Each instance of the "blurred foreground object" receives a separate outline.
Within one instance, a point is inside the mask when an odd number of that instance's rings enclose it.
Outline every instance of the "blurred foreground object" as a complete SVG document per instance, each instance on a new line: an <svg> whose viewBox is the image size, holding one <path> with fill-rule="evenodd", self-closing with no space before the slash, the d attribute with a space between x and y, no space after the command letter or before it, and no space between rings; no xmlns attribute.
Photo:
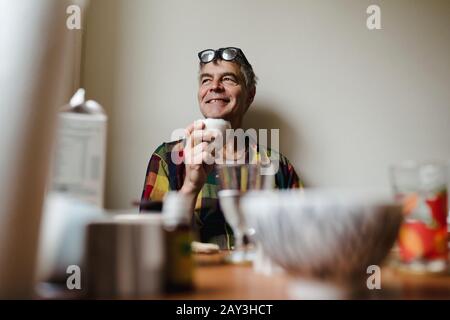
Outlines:
<svg viewBox="0 0 450 320"><path fill-rule="evenodd" d="M2 24L0 31L0 87L2 91L0 98L0 117L2 132L0 136L0 183L2 187L0 194L1 209L0 214L0 298L29 298L33 296L34 277L40 220L46 180L48 174L51 145L53 138L58 107L64 102L64 92L69 83L65 69L72 63L65 61L67 44L66 11L69 1L55 0L25 1L16 1L0 0L0 20Z"/></svg>
<svg viewBox="0 0 450 320"><path fill-rule="evenodd" d="M165 243L161 215L138 215L124 214L93 222L88 225L87 234L86 266L88 298L140 298L163 292L164 288L164 274L166 266Z"/></svg>
<svg viewBox="0 0 450 320"><path fill-rule="evenodd" d="M399 267L404 270L422 273L427 272L447 272L448 266L447 224L448 206L448 166L443 163L431 163L433 162L418 163L409 161L392 167L391 172L392 185L397 200L403 207L403 212L405 216L405 221L401 227L398 242L400 253L400 260Z"/></svg>
<svg viewBox="0 0 450 320"><path fill-rule="evenodd" d="M192 244L194 236L191 226L191 220L192 214L190 210L190 206L191 198L179 192L172 191L165 194L162 217L165 234L167 265L166 284L166 288L168 292L188 291L193 289L194 285L193 281L194 273L194 260L192 254Z"/></svg>
<svg viewBox="0 0 450 320"><path fill-rule="evenodd" d="M206 254L218 253L220 249L220 248L217 244L207 243L203 243L195 241L194 240L191 244L192 251L193 253Z"/></svg>
<svg viewBox="0 0 450 320"><path fill-rule="evenodd" d="M85 101L85 90L79 88L68 104L63 107L59 114L59 124L57 134L57 143L54 167L52 181L52 189L78 199L84 202L91 203L103 208L105 170L106 162L106 140L107 118L101 105L92 100Z"/></svg>
<svg viewBox="0 0 450 320"><path fill-rule="evenodd" d="M79 266L83 271L85 266L84 256L85 250L86 229L88 224L107 217L107 213L101 209L94 205L69 196L66 194L54 192L50 192L45 199L45 204L42 219L39 246L39 254L37 274L38 281L56 282L65 284L68 276L67 272L67 268L72 265Z"/></svg>
<svg viewBox="0 0 450 320"><path fill-rule="evenodd" d="M309 283L317 283L317 288L323 288L324 284L333 290L324 290L333 293L322 298L347 298L356 291L366 289L366 271L369 266L380 265L389 252L396 239L402 219L401 206L396 204L389 196L374 191L313 189L302 192L290 190L270 191L255 191L245 194L241 200L241 206L249 225L255 229L255 237L260 243L265 254L277 264L296 277ZM307 292L300 295L304 299L309 293Z"/></svg>

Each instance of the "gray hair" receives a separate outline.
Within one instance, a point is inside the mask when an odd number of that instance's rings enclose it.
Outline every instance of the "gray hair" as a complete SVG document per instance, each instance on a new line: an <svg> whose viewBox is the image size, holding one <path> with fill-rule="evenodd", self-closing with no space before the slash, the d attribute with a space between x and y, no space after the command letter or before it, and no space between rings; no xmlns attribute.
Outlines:
<svg viewBox="0 0 450 320"><path fill-rule="evenodd" d="M258 79L253 70L253 68L245 63L244 63L239 57L232 61L232 62L236 63L240 66L240 70L243 76L245 81L246 89L250 90L256 87ZM205 63L200 62L199 65L200 70L204 64L205 66ZM222 59L218 59L211 62L215 63L219 60L223 60Z"/></svg>
<svg viewBox="0 0 450 320"><path fill-rule="evenodd" d="M256 86L258 79L254 72L252 67L244 63L242 63L238 60L234 60L240 65L240 70L244 77L247 89L252 89Z"/></svg>

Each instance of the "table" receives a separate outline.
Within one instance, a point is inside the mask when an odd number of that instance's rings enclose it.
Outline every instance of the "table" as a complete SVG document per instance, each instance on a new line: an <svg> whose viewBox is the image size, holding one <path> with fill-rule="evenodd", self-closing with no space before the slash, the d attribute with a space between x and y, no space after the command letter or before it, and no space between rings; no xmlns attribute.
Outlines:
<svg viewBox="0 0 450 320"><path fill-rule="evenodd" d="M283 272L268 275L256 272L251 265L233 265L224 263L224 253L209 255L194 255L197 265L194 276L195 290L189 292L165 294L151 296L137 297L141 299L152 300L158 299L171 300L290 300L300 298L292 295L293 284L297 282L296 278ZM401 272L387 263L381 266L381 289L368 290L366 286L364 290L345 298L356 299L441 299L450 300L450 273L437 275L418 275ZM47 284L40 287L40 293L37 299L85 299L83 295L75 291L70 291L61 286L57 287ZM295 288L302 289L302 283ZM131 297L117 297L121 299L128 299ZM318 296L320 299L328 297Z"/></svg>
<svg viewBox="0 0 450 320"><path fill-rule="evenodd" d="M234 265L219 263L222 259L220 254L201 258L199 259L215 261L211 263L201 263L195 270L195 290L187 293L169 294L151 298L162 299L175 299L206 300L215 299L233 300L237 299L244 300L251 299L260 300L280 300L297 299L290 292L292 284L296 283L296 279L284 272L268 275L255 272L251 265ZM365 290L350 297L354 299L450 299L450 273L437 275L421 275L406 273L398 270L391 265L389 261L381 266L381 289L368 290L366 286ZM301 283L296 287L301 289Z"/></svg>

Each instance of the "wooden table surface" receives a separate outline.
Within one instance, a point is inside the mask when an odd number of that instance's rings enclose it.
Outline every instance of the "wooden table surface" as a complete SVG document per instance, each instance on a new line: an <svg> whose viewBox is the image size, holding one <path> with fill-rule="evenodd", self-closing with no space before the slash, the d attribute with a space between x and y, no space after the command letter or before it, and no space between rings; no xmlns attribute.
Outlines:
<svg viewBox="0 0 450 320"><path fill-rule="evenodd" d="M137 297L141 299L198 300L294 300L303 298L292 294L293 285L297 284L297 293L304 289L297 279L283 272L279 272L271 275L257 273L251 265L231 265L223 262L224 254L215 254L213 255L194 255L198 265L195 270L195 289L191 292L164 294L152 296ZM435 275L420 275L401 272L387 263L381 267L381 289L368 290L364 285L363 290L354 295L344 298L357 299L441 299L450 300L450 273ZM73 291L69 291L61 285L57 290L54 286L45 284L41 288L38 299L84 299L87 298ZM119 299L130 299L130 297L120 297ZM318 296L317 298L322 299L327 297ZM366 278L361 282L366 283Z"/></svg>
<svg viewBox="0 0 450 320"><path fill-rule="evenodd" d="M178 294L167 294L156 298L167 299L182 299L205 300L212 299L219 300L252 299L256 300L277 299L282 300L289 299L287 290L290 280L290 278L284 274L276 274L269 276L257 273L253 269L251 265L234 265L222 263L214 263L210 264L204 264L197 266L194 276L195 289L191 292ZM222 258L217 255L210 258L218 259Z"/></svg>
<svg viewBox="0 0 450 320"><path fill-rule="evenodd" d="M196 268L195 277L195 290L185 293L160 295L156 299L187 299L198 300L221 299L228 300L243 299L279 300L298 299L297 295L292 295L293 284L300 283L296 288L302 290L302 284L295 278L283 272L268 275L255 272L251 265L233 265L216 262L223 256L214 255L209 257L201 257L203 263ZM406 273L398 270L388 263L381 267L381 289L368 290L366 286L364 290L351 297L355 299L450 299L450 273L437 275L422 275ZM212 263L205 262L205 258L213 261Z"/></svg>

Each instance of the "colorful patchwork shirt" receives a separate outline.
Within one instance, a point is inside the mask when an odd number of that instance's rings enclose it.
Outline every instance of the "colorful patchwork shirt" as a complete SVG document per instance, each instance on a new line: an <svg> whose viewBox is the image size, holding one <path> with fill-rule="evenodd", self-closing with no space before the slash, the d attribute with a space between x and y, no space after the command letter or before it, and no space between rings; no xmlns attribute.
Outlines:
<svg viewBox="0 0 450 320"><path fill-rule="evenodd" d="M234 242L232 230L225 219L219 204L217 193L219 189L218 173L213 169L207 179L197 198L192 222L195 233L198 237L198 241L218 244L221 249L230 249ZM175 142L165 143L159 146L151 156L146 173L145 182L142 194L141 201L143 202L147 200L156 201L162 201L167 192L180 190L183 184L185 176L185 164L173 161L172 153L177 151L177 156L180 157L180 140ZM302 184L294 168L287 158L280 153L276 153L279 163L278 170L275 175L274 180L274 187L279 189L298 188L302 188ZM272 156L272 160L275 151L265 148L261 148L256 144L249 147L254 149L254 154L259 158Z"/></svg>

